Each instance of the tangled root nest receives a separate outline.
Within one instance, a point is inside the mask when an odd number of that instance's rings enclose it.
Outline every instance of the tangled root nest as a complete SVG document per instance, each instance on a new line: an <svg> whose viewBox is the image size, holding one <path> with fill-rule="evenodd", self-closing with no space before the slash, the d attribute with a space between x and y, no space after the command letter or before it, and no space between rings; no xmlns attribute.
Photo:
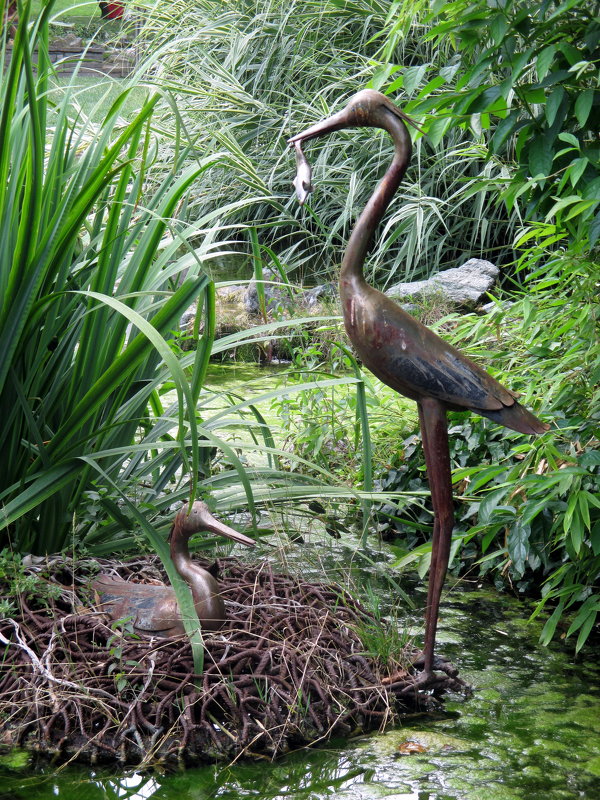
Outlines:
<svg viewBox="0 0 600 800"><path fill-rule="evenodd" d="M133 636L126 623L117 625L86 600L86 590L65 591L42 608L33 596L23 596L19 618L0 620L0 639L5 651L0 663L0 698L4 709L0 745L24 747L62 760L73 759L142 764L179 762L187 764L255 755L274 757L296 747L315 743L329 737L384 727L401 713L430 708L436 694L447 689L461 690L464 685L448 662L438 662L439 673L428 683L415 686L415 669L409 665L416 652L403 653L401 661L386 667L366 653L359 634L364 625L380 624L340 587L307 582L274 571L266 561L252 566L230 558L219 561L221 583L229 617L221 631L206 633L204 673L196 679L188 639L144 639ZM127 563L100 562L101 569L111 568L125 578L164 578L154 557ZM72 568L64 561L52 566L48 579L65 586L73 580ZM77 566L77 580L81 580L81 564Z"/></svg>

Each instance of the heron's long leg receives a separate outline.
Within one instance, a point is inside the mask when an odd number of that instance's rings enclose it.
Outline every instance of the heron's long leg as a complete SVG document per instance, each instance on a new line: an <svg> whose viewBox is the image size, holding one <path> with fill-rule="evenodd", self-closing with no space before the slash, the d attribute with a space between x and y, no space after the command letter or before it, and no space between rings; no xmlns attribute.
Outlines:
<svg viewBox="0 0 600 800"><path fill-rule="evenodd" d="M433 660L440 599L448 564L454 518L447 419L444 405L433 398L426 398L418 402L419 416L425 458L434 514L434 526L432 542L432 554L428 587L424 652L424 673L429 676L433 667Z"/></svg>

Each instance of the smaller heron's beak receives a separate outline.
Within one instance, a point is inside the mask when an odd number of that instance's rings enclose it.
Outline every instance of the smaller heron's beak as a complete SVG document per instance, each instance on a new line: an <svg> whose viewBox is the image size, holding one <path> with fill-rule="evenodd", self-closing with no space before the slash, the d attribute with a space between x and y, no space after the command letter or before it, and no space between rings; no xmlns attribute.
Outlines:
<svg viewBox="0 0 600 800"><path fill-rule="evenodd" d="M300 133L292 137L288 140L288 144L292 146L299 142L303 142L335 131L352 126L347 108L319 122Z"/></svg>
<svg viewBox="0 0 600 800"><path fill-rule="evenodd" d="M246 536L216 519L210 515L205 524L204 528L209 532L223 536L244 545L253 547L257 543L251 538Z"/></svg>

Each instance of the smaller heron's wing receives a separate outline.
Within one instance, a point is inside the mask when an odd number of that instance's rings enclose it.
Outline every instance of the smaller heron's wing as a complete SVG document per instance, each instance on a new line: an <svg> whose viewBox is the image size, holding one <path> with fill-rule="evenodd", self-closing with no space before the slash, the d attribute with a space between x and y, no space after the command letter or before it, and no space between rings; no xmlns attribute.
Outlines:
<svg viewBox="0 0 600 800"><path fill-rule="evenodd" d="M173 589L164 585L136 583L125 581L120 578L106 575L100 575L92 582L92 587L98 594L101 607L115 620L131 618L135 630L148 635L169 636L184 633L178 606Z"/></svg>

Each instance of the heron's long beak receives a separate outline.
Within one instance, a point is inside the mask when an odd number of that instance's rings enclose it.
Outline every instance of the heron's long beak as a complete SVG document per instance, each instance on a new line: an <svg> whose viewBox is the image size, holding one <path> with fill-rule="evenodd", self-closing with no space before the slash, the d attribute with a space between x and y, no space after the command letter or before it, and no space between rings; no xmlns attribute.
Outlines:
<svg viewBox="0 0 600 800"><path fill-rule="evenodd" d="M304 131L292 137L288 140L288 144L291 146L298 142L302 142L345 128L352 126L349 116L348 110L345 108L339 112L315 124Z"/></svg>
<svg viewBox="0 0 600 800"><path fill-rule="evenodd" d="M306 202L309 193L313 191L312 180L312 170L301 148L303 142L349 126L349 117L347 109L343 110L316 124L288 140L288 144L295 149L296 155L297 173L293 183L295 187L298 201L301 206Z"/></svg>
<svg viewBox="0 0 600 800"><path fill-rule="evenodd" d="M210 532L223 536L244 545L253 547L257 543L251 538L246 536L216 519L208 514L206 522L205 529Z"/></svg>

